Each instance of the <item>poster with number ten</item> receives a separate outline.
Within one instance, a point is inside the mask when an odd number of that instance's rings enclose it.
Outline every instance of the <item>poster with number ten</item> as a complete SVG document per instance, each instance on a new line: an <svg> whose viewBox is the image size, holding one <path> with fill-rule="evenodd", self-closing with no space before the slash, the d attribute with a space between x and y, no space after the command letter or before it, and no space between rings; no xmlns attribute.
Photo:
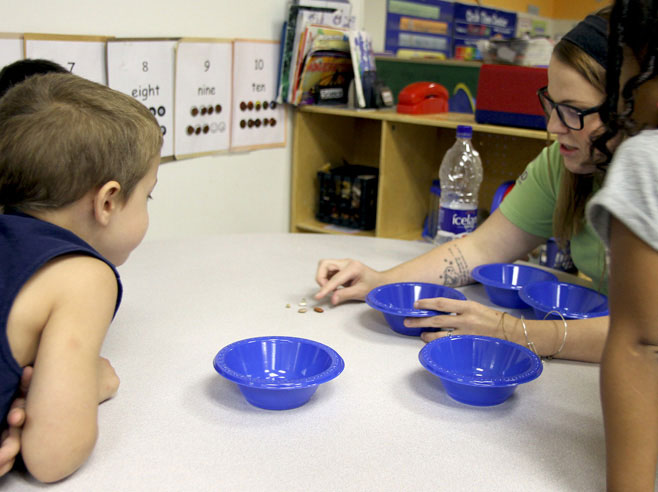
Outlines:
<svg viewBox="0 0 658 492"><path fill-rule="evenodd" d="M279 43L270 41L248 40L235 40L233 44L233 110L231 140L231 149L244 149L285 146L286 138L286 125L285 108L276 102L277 74L279 63Z"/></svg>

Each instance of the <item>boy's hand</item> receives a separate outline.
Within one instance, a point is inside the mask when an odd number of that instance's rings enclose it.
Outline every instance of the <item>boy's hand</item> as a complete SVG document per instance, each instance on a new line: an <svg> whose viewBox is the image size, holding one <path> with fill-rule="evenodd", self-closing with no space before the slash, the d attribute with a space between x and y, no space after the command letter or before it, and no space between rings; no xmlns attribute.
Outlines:
<svg viewBox="0 0 658 492"><path fill-rule="evenodd" d="M21 443L21 436L22 428L25 422L25 398L31 381L33 369L30 365L24 368L21 378L19 395L12 404L7 417L8 428L2 434L0 441L0 477L11 470L20 451Z"/></svg>
<svg viewBox="0 0 658 492"><path fill-rule="evenodd" d="M103 357L99 357L99 370L98 374L99 380L99 404L115 396L119 386L120 382L119 378L116 373L109 360Z"/></svg>

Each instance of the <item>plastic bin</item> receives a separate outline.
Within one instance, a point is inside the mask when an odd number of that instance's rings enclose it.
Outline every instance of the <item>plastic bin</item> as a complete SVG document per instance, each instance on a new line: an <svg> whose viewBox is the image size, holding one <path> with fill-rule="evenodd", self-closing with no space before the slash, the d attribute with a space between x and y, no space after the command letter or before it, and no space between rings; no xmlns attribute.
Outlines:
<svg viewBox="0 0 658 492"><path fill-rule="evenodd" d="M328 171L322 170L317 172L319 194L316 219L323 222L363 230L375 229L378 180L379 168L367 166L346 164Z"/></svg>

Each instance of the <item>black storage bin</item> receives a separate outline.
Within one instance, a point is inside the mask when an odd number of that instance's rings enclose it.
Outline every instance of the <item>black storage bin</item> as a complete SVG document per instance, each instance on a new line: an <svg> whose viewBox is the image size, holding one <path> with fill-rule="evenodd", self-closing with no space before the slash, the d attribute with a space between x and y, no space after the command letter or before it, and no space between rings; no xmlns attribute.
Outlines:
<svg viewBox="0 0 658 492"><path fill-rule="evenodd" d="M375 167L346 164L327 171L322 170L317 173L319 188L318 206L316 216L319 221L342 226L364 230L370 230L375 228L379 169Z"/></svg>

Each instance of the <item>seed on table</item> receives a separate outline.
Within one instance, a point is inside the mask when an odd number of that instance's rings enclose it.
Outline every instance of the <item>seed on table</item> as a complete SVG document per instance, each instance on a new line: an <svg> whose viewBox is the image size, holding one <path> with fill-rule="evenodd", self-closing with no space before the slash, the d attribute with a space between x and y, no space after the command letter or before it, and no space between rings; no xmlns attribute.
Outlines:
<svg viewBox="0 0 658 492"><path fill-rule="evenodd" d="M313 308L315 312L321 313L325 311L320 307L317 307L317 306Z"/></svg>
<svg viewBox="0 0 658 492"><path fill-rule="evenodd" d="M307 312L307 309L305 308L301 308L297 311L300 313L304 313Z"/></svg>

